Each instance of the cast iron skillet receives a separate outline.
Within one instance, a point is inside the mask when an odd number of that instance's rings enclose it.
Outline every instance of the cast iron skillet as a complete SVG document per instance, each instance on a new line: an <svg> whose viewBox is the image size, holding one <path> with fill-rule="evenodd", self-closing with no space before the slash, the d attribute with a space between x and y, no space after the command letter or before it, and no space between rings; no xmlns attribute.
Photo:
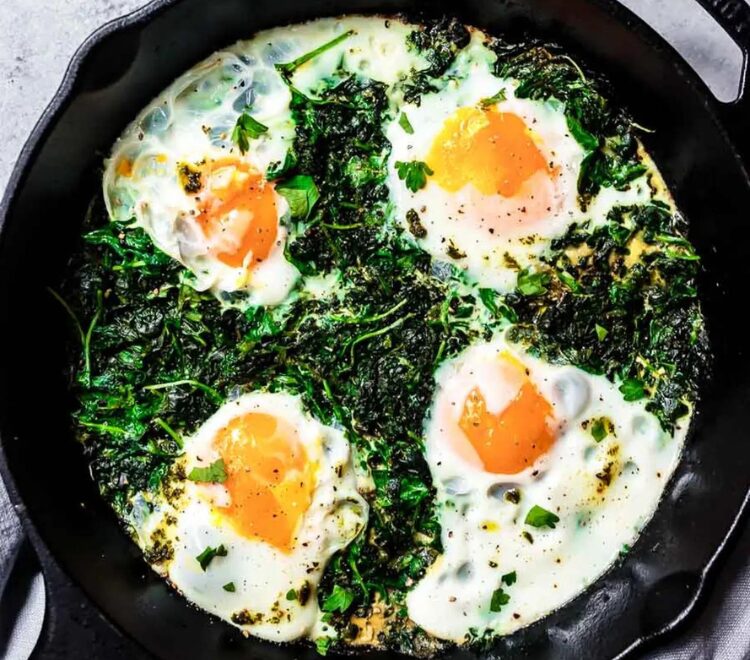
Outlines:
<svg viewBox="0 0 750 660"><path fill-rule="evenodd" d="M750 159L750 100L744 98L730 106L720 106L677 54L646 26L612 0L432 0L158 0L146 8L101 28L76 55L61 87L24 148L0 209L0 322L6 337L0 343L0 428L2 432L2 474L29 529L110 619L155 655L167 658L315 658L314 651L244 639L237 631L188 606L149 571L97 493L69 427L70 400L63 375L66 320L43 288L59 281L89 199L98 186L96 171L111 143L142 106L176 76L218 48L267 27L345 12L398 12L449 13L486 30L519 38L526 32L558 41L611 77L617 91L641 123L657 131L645 139L691 225L691 237L705 259L702 292L716 356L713 381L705 390L687 449L659 509L628 557L571 603L536 624L498 642L488 657L608 658L635 651L676 626L694 607L722 550L740 523L750 481L747 421L750 404L750 359L745 349L748 266L750 262L750 183L743 159ZM741 0L699 0L733 36L747 57L750 46L750 8ZM472 657L468 652L454 652L452 658Z"/></svg>

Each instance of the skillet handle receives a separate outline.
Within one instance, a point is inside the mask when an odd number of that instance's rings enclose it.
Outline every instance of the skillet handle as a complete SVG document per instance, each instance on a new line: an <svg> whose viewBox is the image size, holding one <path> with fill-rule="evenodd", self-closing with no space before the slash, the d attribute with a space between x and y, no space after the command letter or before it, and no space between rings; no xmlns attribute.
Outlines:
<svg viewBox="0 0 750 660"><path fill-rule="evenodd" d="M750 5L744 0L696 0L729 35L742 50L744 60L738 98L733 103L722 104L719 111L724 123L732 138L741 145L742 150L746 165L750 168L750 82L748 78L748 69L750 57Z"/></svg>

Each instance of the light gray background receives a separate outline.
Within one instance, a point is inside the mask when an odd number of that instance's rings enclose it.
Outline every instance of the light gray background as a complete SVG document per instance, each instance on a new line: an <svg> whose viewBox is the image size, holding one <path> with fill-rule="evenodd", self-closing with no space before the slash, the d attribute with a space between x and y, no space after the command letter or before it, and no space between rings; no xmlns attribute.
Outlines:
<svg viewBox="0 0 750 660"><path fill-rule="evenodd" d="M27 136L60 82L70 57L86 36L107 21L148 3L144 0L0 0L0 119L3 137L0 152L0 190L4 189L14 163ZM750 659L750 571L746 565L750 548L750 533L747 529L728 561L709 600L706 612L691 626L691 635L658 652L653 658L676 660ZM693 0L621 0L624 4L645 19L672 43L704 79L721 101L732 101L737 95L742 62L739 49ZM73 627L76 623L72 618L67 625Z"/></svg>

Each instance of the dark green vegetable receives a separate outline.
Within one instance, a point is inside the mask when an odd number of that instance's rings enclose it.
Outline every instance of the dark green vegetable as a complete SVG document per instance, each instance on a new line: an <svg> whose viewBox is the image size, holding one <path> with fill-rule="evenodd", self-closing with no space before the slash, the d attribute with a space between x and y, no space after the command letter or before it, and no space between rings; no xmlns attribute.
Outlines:
<svg viewBox="0 0 750 660"><path fill-rule="evenodd" d="M402 129L408 134L413 134L414 130L412 126L406 113L401 111L398 122Z"/></svg>
<svg viewBox="0 0 750 660"><path fill-rule="evenodd" d="M250 114L244 112L240 114L237 120L231 136L232 141L237 144L242 154L246 153L249 148L249 141L259 138L262 134L268 132L268 127L255 120Z"/></svg>
<svg viewBox="0 0 750 660"><path fill-rule="evenodd" d="M553 243L553 250L547 261L548 292L540 296L516 295L508 300L520 321L510 332L510 339L527 343L534 351L552 362L573 364L593 373L603 374L618 383L626 400L649 399L647 405L668 431L686 413L708 371L708 341L697 295L696 280L699 269L692 246L684 239L685 221L662 204L655 202L648 205L614 208L605 224L591 231L585 226L572 226L565 236ZM580 291L572 291L562 280L560 272L567 272L579 283ZM628 258L635 251L638 259Z"/></svg>
<svg viewBox="0 0 750 660"><path fill-rule="evenodd" d="M395 165L399 178L404 181L407 188L413 192L416 192L425 186L427 182L427 176L431 175L434 173L426 163L419 161L415 161L407 162L397 161Z"/></svg>
<svg viewBox="0 0 750 660"><path fill-rule="evenodd" d="M222 587L225 591L233 593L236 591L236 587L234 583L235 582L229 582L225 584Z"/></svg>
<svg viewBox="0 0 750 660"><path fill-rule="evenodd" d="M510 596L506 593L502 587L500 587L493 592L490 604L490 612L500 612L503 606L507 604L510 600Z"/></svg>
<svg viewBox="0 0 750 660"><path fill-rule="evenodd" d="M320 195L317 187L312 177L305 175L296 175L280 183L276 187L276 191L283 196L289 204L292 218L300 220L304 220L308 218Z"/></svg>
<svg viewBox="0 0 750 660"><path fill-rule="evenodd" d="M516 97L544 100L555 99L564 104L568 128L571 134L587 152L580 173L578 185L581 202L584 208L602 187L626 188L632 181L645 173L646 167L640 160L633 125L627 113L609 101L604 83L584 71L575 61L554 47L537 43L517 45L495 40L492 46L498 56L495 66L496 76L517 79L520 84L515 90Z"/></svg>
<svg viewBox="0 0 750 660"><path fill-rule="evenodd" d="M525 519L525 524L538 528L547 527L554 529L557 523L560 519L557 515L549 511L538 505L534 505L528 512Z"/></svg>
<svg viewBox="0 0 750 660"><path fill-rule="evenodd" d="M322 603L322 610L326 612L335 612L337 611L343 613L347 611L351 605L354 599L354 595L349 589L342 587L336 584L331 592Z"/></svg>
<svg viewBox="0 0 750 660"><path fill-rule="evenodd" d="M590 431L592 436L597 443L601 441L613 432L613 425L610 419L606 417L601 417L591 421L590 426Z"/></svg>
<svg viewBox="0 0 750 660"><path fill-rule="evenodd" d="M228 555L227 550L224 545L220 545L217 547L206 547L196 558L202 570L205 572L209 565L215 557L224 557Z"/></svg>
<svg viewBox="0 0 750 660"><path fill-rule="evenodd" d="M219 459L207 467L194 467L187 476L188 479L196 482L219 483L226 481L227 476L223 459Z"/></svg>
<svg viewBox="0 0 750 660"><path fill-rule="evenodd" d="M506 100L507 97L505 89L502 89L492 96L481 99L480 104L482 107L487 108L501 102Z"/></svg>
<svg viewBox="0 0 750 660"><path fill-rule="evenodd" d="M75 389L80 405L76 415L77 428L101 491L124 518L137 491L167 489L185 479L222 483L227 471L220 461L185 475L174 461L187 437L230 396L259 389L297 393L316 418L343 429L375 488L365 495L371 508L367 527L352 544L334 555L316 591L307 584L286 594L287 601L317 598L336 637L315 641L321 654L352 634L351 616L367 616L376 601L390 623L377 638L381 646L410 654L443 647L407 622L405 594L442 551L432 480L423 455L423 422L434 395L434 369L445 359L512 322L510 337L550 361L576 365L616 381L628 401L644 397L667 429L686 411L706 366L706 337L694 283L700 263L685 235L684 222L661 204L616 209L601 228L576 226L555 243L541 263L518 271L517 291L508 296L472 284L459 270L426 254L408 237L423 238L428 234L416 210L406 213L407 235L392 224L386 166L391 149L382 127L395 120L384 85L340 69L307 96L293 85L297 67L348 39L349 31L292 62L276 65L290 89L295 138L284 160L271 166L268 177L291 206L286 255L305 277L328 275L339 284L333 294L317 298L300 291L287 305L243 309L242 294L224 294L220 305L212 294L192 289L193 275L156 249L141 229L107 220L99 202L92 215L60 300L76 326ZM495 42L498 70L519 78L519 96L565 102L569 131L588 153L579 188L584 205L601 185L626 186L640 168L630 121L606 101L601 87L562 54L539 48L525 51ZM458 22L444 18L410 34L410 44L425 56L430 67L407 77L402 88L413 102L445 85L457 53L468 43L468 30ZM398 173L411 191L421 190L431 172L424 162L397 163ZM267 129L243 112L232 137L242 149ZM527 525L553 528L560 518L536 505L526 514ZM612 431L602 420L591 420L590 432L597 442ZM226 548L205 549L197 559L204 570ZM492 612L509 602L502 587L492 596ZM468 641L484 644L492 634L473 630ZM522 494L514 489L505 493L505 501L519 505ZM450 242L443 249L456 260L465 256ZM397 120L406 133L414 130L404 113ZM198 174L185 170L185 182L194 187ZM507 588L516 582L513 571L500 579ZM628 258L641 244L646 246L635 260ZM500 93L485 102L502 101Z"/></svg>
<svg viewBox="0 0 750 660"><path fill-rule="evenodd" d="M453 63L458 52L470 42L470 34L467 27L454 18L445 17L441 19L428 22L410 34L407 39L408 43L427 60L428 66L424 69L412 72L404 85L404 97L406 101L419 105L423 94L440 90L437 79L443 76Z"/></svg>

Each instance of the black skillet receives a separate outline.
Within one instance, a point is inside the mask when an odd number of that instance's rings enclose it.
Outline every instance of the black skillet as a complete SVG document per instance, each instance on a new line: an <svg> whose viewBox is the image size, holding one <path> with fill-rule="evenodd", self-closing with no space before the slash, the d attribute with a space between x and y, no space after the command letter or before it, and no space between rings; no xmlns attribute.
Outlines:
<svg viewBox="0 0 750 660"><path fill-rule="evenodd" d="M728 106L719 104L679 56L649 28L612 0L465 0L461 2L401 0L160 0L99 30L76 55L60 89L25 146L0 207L0 329L0 427L2 435L1 469L17 508L33 534L111 620L153 654L166 658L315 658L314 651L297 647L280 647L242 638L237 631L192 608L149 572L97 492L69 429L70 400L63 375L66 320L43 288L59 281L87 203L98 185L96 170L112 142L143 105L179 74L216 49L263 28L345 12L414 12L455 14L467 23L517 39L528 33L557 41L609 76L639 122L656 130L645 139L691 225L691 236L704 258L702 292L716 356L713 382L706 387L687 449L658 511L627 558L573 602L534 625L498 642L488 657L610 658L638 650L673 628L692 611L709 582L719 554L740 524L750 482L748 418L750 414L750 359L746 321L750 272L750 184L745 164L750 162L750 97ZM750 48L750 8L741 0L699 0L747 53ZM450 657L469 658L468 652L454 652Z"/></svg>

